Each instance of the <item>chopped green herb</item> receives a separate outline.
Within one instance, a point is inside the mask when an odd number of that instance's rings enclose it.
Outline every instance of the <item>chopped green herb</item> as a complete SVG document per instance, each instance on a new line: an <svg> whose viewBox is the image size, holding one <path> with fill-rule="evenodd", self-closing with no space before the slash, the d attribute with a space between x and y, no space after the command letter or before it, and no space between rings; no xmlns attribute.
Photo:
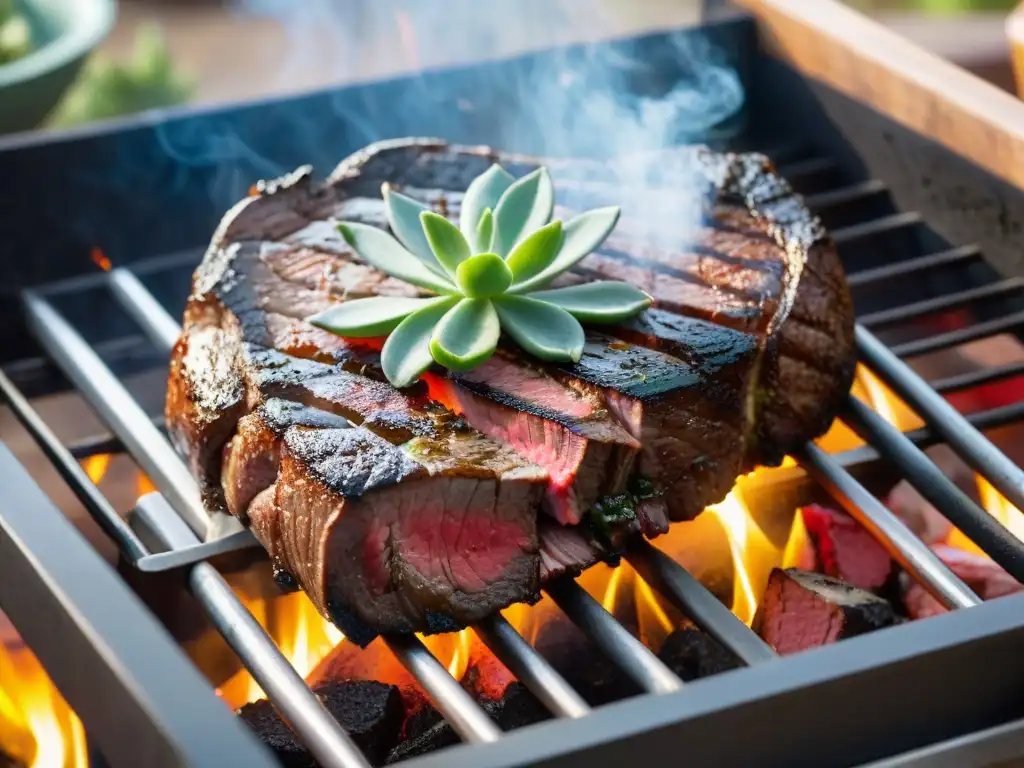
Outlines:
<svg viewBox="0 0 1024 768"><path fill-rule="evenodd" d="M629 493L625 493L617 495L605 497L596 503L588 513L589 522L594 532L600 539L605 541L609 540L613 532L613 528L622 523L634 520L636 516L636 497Z"/></svg>

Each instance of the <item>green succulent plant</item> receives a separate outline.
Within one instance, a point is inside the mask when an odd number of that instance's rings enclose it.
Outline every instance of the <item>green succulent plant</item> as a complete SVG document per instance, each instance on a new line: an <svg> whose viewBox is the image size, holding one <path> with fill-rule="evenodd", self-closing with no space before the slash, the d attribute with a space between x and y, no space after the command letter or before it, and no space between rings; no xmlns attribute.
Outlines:
<svg viewBox="0 0 1024 768"><path fill-rule="evenodd" d="M616 225L620 211L616 206L584 212L565 223L551 220L554 204L553 184L545 167L517 179L496 163L471 183L464 197L458 226L385 184L383 195L392 235L376 227L358 223L338 223L341 235L364 261L382 271L436 295L421 298L379 297L342 302L310 318L311 324L347 338L387 337L381 354L383 372L395 387L409 386L434 363L457 372L479 366L493 354L503 332L532 356L549 361L579 361L584 343L583 323L619 322L643 310L653 301L646 293L624 282L602 281L549 290L544 287L599 246Z"/></svg>

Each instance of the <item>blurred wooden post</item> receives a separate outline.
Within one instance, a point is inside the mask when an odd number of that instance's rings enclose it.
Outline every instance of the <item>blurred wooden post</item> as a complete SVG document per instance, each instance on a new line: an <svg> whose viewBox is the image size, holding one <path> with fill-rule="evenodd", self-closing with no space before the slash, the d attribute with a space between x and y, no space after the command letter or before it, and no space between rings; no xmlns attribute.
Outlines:
<svg viewBox="0 0 1024 768"><path fill-rule="evenodd" d="M1013 70L1018 95L1024 98L1024 3L1021 3L1010 15L1006 23L1006 30L1010 45Z"/></svg>

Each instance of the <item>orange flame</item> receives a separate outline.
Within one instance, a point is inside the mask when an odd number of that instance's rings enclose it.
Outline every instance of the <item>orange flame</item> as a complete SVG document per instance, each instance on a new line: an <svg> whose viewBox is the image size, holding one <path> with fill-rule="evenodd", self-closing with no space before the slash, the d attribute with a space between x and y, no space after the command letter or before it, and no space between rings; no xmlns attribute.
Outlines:
<svg viewBox="0 0 1024 768"><path fill-rule="evenodd" d="M17 640L18 646L0 643L0 752L31 768L87 768L88 754L84 730L80 721L57 690L35 656Z"/></svg>
<svg viewBox="0 0 1024 768"><path fill-rule="evenodd" d="M110 271L112 267L111 261L99 247L92 247L90 254L90 258L95 265L104 271Z"/></svg>
<svg viewBox="0 0 1024 768"><path fill-rule="evenodd" d="M247 596L246 579L250 579L247 586L252 587L252 573L231 576L236 593L300 675L308 680L315 677L314 670L330 653L345 641L345 636L339 629L321 616L304 593L276 594L266 597ZM471 629L466 629L461 632L419 637L438 660L456 679L461 679L468 668L474 643L479 643ZM376 648L358 649L348 646L354 660L349 666L365 679L390 679L392 670L400 665L389 650ZM265 696L260 686L244 668L233 674L215 691L232 710ZM193 657L209 651L200 642L188 646ZM271 593L277 588L263 583L256 588Z"/></svg>
<svg viewBox="0 0 1024 768"><path fill-rule="evenodd" d="M710 507L707 511L713 514L727 531L733 562L733 588L732 611L742 620L750 626L753 622L771 570L782 563L783 550L773 544L752 517L738 490L734 489L725 500Z"/></svg>
<svg viewBox="0 0 1024 768"><path fill-rule="evenodd" d="M319 614L306 595L300 592L253 598L242 593L236 587L236 591L252 614L274 640L284 656L290 660L294 668L301 676L306 677L323 658L336 646L344 640L343 633ZM247 670L242 669L217 689L217 694L233 709L265 696L264 692Z"/></svg>
<svg viewBox="0 0 1024 768"><path fill-rule="evenodd" d="M985 478L976 474L975 479L980 505L1009 531L1019 539L1024 540L1024 514L1008 500ZM957 528L953 528L948 535L945 543L968 552L988 557L985 552Z"/></svg>
<svg viewBox="0 0 1024 768"><path fill-rule="evenodd" d="M82 461L82 466L88 477L94 484L98 484L106 474L109 468L113 454L97 454L87 458Z"/></svg>
<svg viewBox="0 0 1024 768"><path fill-rule="evenodd" d="M137 476L137 496L140 497L157 490L155 486L150 479L145 473L139 472Z"/></svg>

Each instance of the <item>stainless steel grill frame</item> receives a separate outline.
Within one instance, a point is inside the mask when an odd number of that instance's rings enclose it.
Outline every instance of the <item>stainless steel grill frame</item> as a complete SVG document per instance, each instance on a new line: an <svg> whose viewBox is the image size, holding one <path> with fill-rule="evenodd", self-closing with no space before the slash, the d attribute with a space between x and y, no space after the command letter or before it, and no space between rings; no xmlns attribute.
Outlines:
<svg viewBox="0 0 1024 768"><path fill-rule="evenodd" d="M868 478L884 468L911 481L937 508L1018 578L1024 577L1024 546L947 480L921 450L923 446L945 441L1018 506L1024 507L1024 473L995 449L978 430L1021 419L1024 403L964 418L900 359L1021 327L1021 310L1015 307L961 329L883 343L869 330L889 331L948 310L991 300L1024 300L1024 281L993 276L980 282L861 314L857 337L861 359L925 419L929 428L902 436L852 396L842 416L871 446L831 457L812 444L800 452L790 492L776 503L794 505L822 488L863 523L921 584L954 612L782 660L679 565L642 541L626 557L656 590L735 653L748 667L685 686L573 581L558 582L546 589L560 608L646 694L592 711L539 654L499 618L478 627L479 635L559 719L503 735L416 638L390 639L391 648L424 687L467 745L409 765L620 765L642 750L646 758L678 761L682 749L689 764L855 765L1024 717L1024 664L1018 651L1024 636L1024 595L979 606L978 598L873 495ZM324 766L364 766L365 761L207 560L253 542L227 519L209 519L194 482L156 424L113 374L165 357L179 329L168 309L184 298L150 293L199 256L194 250L100 273L19 289L32 341L18 340L17 353L43 351L43 358L12 363L0 378L0 392L128 562L146 571L179 569L196 601ZM858 291L898 277L925 283L943 269L984 264L982 249L970 244L953 246L925 233L927 215L891 209L887 173L863 179L848 166L851 150L807 103L808 83L793 96L807 133L798 146L768 152L831 227ZM165 550L154 552L126 525L78 467L79 458L108 451L127 451L151 477L160 494L139 503ZM109 427L111 433L65 448L22 394L61 386L54 371L66 376ZM144 142L145 124L137 122L60 143L55 150L33 140L0 148L0 167L18 167L50 151L54 162L106 147ZM782 87L797 75L756 52L749 20L708 27L704 32L726 42L753 86ZM88 290L112 300L138 325L139 335L88 340L62 306ZM1021 368L1012 366L935 383L944 393L1013 377ZM56 546L35 539L30 555L41 562L87 557L85 544ZM241 133L253 118L251 107L174 117L170 120L227 121ZM201 732L191 741L195 765L223 758L221 733ZM496 74L469 69L430 75L451 78L446 93L454 94ZM412 86L402 81L345 90L340 95L385 104L388 90ZM38 633L32 642L47 668L69 671L57 645ZM69 697L93 732L107 734L110 726L88 712L88 691ZM41 597L52 591L46 579L24 577L16 594ZM269 120L298 107L295 99L257 106ZM6 500L0 503L0 531L19 522ZM13 618L31 628L46 619L24 609ZM380 133L438 133L389 123ZM880 245L880 257L858 269L865 248ZM476 141L488 140L493 124L471 125ZM773 147L748 130L736 142ZM210 212L191 220L200 238ZM0 587L0 606L19 599ZM355 133L342 121L341 133L352 143ZM657 35L635 43L658 47ZM208 690L188 696L213 700ZM172 641L152 639L154 649ZM874 140L866 129L858 142Z"/></svg>

